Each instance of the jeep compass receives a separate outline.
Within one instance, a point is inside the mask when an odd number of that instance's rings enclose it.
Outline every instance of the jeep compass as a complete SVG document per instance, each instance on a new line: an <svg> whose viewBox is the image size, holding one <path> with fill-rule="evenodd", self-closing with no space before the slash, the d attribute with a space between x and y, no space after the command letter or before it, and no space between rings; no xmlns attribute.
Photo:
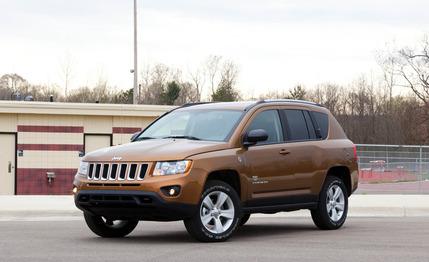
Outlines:
<svg viewBox="0 0 429 262"><path fill-rule="evenodd" d="M356 149L332 114L322 106L311 102L295 100L263 100L256 102L208 103L188 104L174 109L161 116L143 130L133 136L130 143L97 150L84 156L74 180L74 196L76 206L81 209L88 227L96 234L102 237L122 237L132 232L140 221L172 221L183 220L187 230L192 237L200 241L223 241L229 238L236 228L244 225L253 213L271 213L308 209L316 226L321 229L330 230L340 228L346 220L348 208L348 198L358 187L358 171Z"/></svg>

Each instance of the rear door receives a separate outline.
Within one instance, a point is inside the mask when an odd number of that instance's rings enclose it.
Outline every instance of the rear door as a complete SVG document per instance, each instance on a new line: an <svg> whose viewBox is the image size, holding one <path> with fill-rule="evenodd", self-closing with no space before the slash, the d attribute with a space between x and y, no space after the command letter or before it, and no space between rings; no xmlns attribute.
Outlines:
<svg viewBox="0 0 429 262"><path fill-rule="evenodd" d="M289 153L284 160L288 167L288 171L294 175L289 178L293 178L292 184L294 184L288 188L293 189L295 194L303 195L314 194L311 189L315 181L315 177L320 173L318 169L323 158L322 153L318 144L320 139L316 133L310 114L306 109L294 108L287 108L280 110L286 133L286 141L287 143L285 147Z"/></svg>

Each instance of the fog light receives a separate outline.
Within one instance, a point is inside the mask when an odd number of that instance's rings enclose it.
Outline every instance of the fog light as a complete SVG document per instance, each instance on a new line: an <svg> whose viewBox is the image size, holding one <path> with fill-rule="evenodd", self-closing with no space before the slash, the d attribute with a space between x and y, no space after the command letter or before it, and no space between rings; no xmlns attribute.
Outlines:
<svg viewBox="0 0 429 262"><path fill-rule="evenodd" d="M170 186L162 187L161 189L162 193L168 197L174 197L179 195L180 193L180 186L174 185L176 186Z"/></svg>
<svg viewBox="0 0 429 262"><path fill-rule="evenodd" d="M76 194L78 189L76 188L78 187L73 187L73 191L72 189L73 194Z"/></svg>

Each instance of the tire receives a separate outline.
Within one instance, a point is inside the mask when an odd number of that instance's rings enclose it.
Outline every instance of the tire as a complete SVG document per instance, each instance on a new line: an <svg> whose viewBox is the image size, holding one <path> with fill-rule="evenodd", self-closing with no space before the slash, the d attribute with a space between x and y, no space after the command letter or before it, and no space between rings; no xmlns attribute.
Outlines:
<svg viewBox="0 0 429 262"><path fill-rule="evenodd" d="M347 190L342 180L336 177L328 176L323 186L319 196L319 201L317 209L311 210L311 214L313 221L318 228L324 230L332 230L340 228L344 223L347 217L348 207L348 197Z"/></svg>
<svg viewBox="0 0 429 262"><path fill-rule="evenodd" d="M240 227L245 225L248 221L251 215L249 214L243 214L243 215L240 220L239 225Z"/></svg>
<svg viewBox="0 0 429 262"><path fill-rule="evenodd" d="M109 221L100 216L95 216L88 213L84 211L84 216L86 223L91 230L93 232L97 235L104 238L117 238L126 236L134 230L138 223L138 221L134 220L125 220Z"/></svg>
<svg viewBox="0 0 429 262"><path fill-rule="evenodd" d="M241 204L237 193L231 186L224 182L216 180L207 181L205 188L198 205L198 210L194 216L183 221L189 234L195 239L202 242L219 242L227 240L236 229L240 220L241 214Z"/></svg>

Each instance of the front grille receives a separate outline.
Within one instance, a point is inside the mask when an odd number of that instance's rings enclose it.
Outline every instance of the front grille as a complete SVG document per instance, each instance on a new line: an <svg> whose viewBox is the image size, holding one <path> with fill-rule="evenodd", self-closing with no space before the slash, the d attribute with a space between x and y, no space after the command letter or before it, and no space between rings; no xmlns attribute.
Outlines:
<svg viewBox="0 0 429 262"><path fill-rule="evenodd" d="M96 180L107 181L105 180L118 181L128 181L143 180L145 176L148 169L148 164L126 163L90 163L89 168L88 179L96 181Z"/></svg>

